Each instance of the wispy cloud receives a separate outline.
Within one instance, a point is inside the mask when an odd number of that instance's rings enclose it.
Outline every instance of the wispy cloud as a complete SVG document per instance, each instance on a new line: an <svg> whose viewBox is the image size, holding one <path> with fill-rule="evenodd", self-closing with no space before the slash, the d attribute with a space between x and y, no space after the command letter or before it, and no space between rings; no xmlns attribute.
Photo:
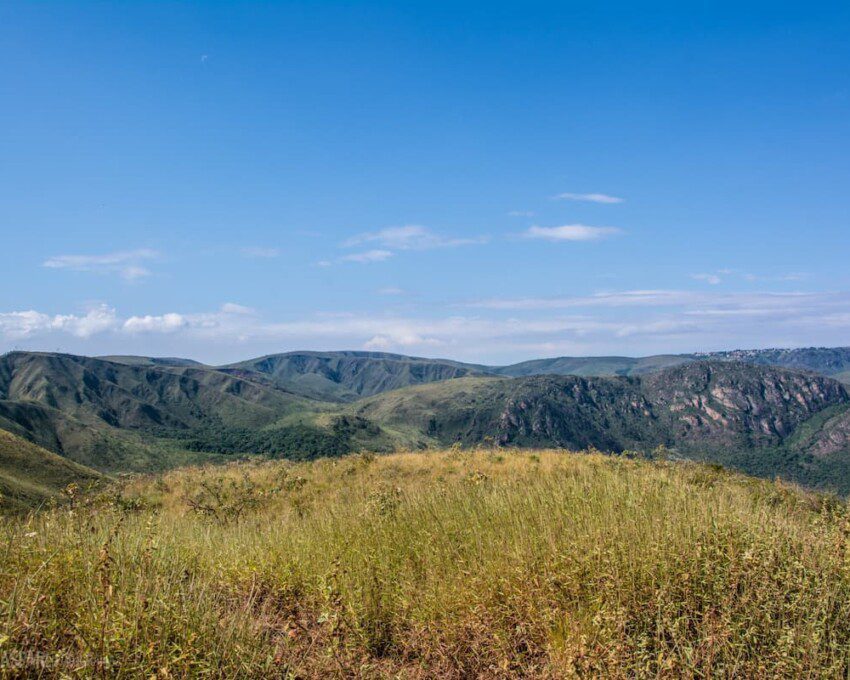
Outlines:
<svg viewBox="0 0 850 680"><path fill-rule="evenodd" d="M623 198L618 197L602 193L580 193L564 192L553 197L557 200L566 200L584 202L589 202L603 204L618 204L624 202Z"/></svg>
<svg viewBox="0 0 850 680"><path fill-rule="evenodd" d="M721 284L722 280L719 274L701 273L691 275L692 279L705 282L711 285L716 285Z"/></svg>
<svg viewBox="0 0 850 680"><path fill-rule="evenodd" d="M239 250L243 256L247 258L267 258L269 259L278 257L281 251L277 248L259 247L244 247Z"/></svg>
<svg viewBox="0 0 850 680"><path fill-rule="evenodd" d="M395 251L400 250L424 250L485 243L488 237L461 238L449 237L437 234L425 227L417 225L406 225L397 227L390 227L378 231L359 234L346 240L342 245L347 248L374 243L382 248Z"/></svg>
<svg viewBox="0 0 850 680"><path fill-rule="evenodd" d="M376 291L379 295L390 296L397 296L405 294L405 290L401 288L392 286L388 286L380 288Z"/></svg>
<svg viewBox="0 0 850 680"><path fill-rule="evenodd" d="M360 233L342 242L340 247L347 248L374 245L374 248L341 256L335 260L324 259L318 262L318 266L326 267L336 262L346 262L369 263L385 261L400 251L420 251L441 248L448 248L487 242L487 237L463 238L456 238L439 235L424 227L416 225L407 225L399 227L392 227L373 232Z"/></svg>
<svg viewBox="0 0 850 680"><path fill-rule="evenodd" d="M392 257L393 253L391 251L382 249L373 249L367 251L349 254L341 257L340 261L346 262L367 263L380 262Z"/></svg>
<svg viewBox="0 0 850 680"><path fill-rule="evenodd" d="M221 311L230 314L253 315L257 315L257 310L253 308L235 303L227 302L221 306Z"/></svg>
<svg viewBox="0 0 850 680"><path fill-rule="evenodd" d="M468 302L457 306L482 309L526 311L583 308L607 309L611 308L684 307L721 310L736 309L767 309L796 308L807 304L834 305L850 304L850 293L761 292L745 293L731 293L700 291L656 289L639 289L619 291L604 291L582 296L493 298Z"/></svg>
<svg viewBox="0 0 850 680"><path fill-rule="evenodd" d="M621 229L610 227L596 227L579 224L550 227L532 226L524 233L525 238L542 239L552 241L591 241L598 240L622 233Z"/></svg>
<svg viewBox="0 0 850 680"><path fill-rule="evenodd" d="M151 271L141 264L142 262L159 259L160 255L157 251L149 249L139 249L130 251L120 251L99 255L61 255L50 257L42 265L47 268L84 272L92 272L104 274L117 274L128 281L135 281L150 275Z"/></svg>
<svg viewBox="0 0 850 680"><path fill-rule="evenodd" d="M662 306L682 304L692 299L694 294L687 291L665 290L634 290L607 292L600 292L584 296L491 298L464 303L458 306L473 308L496 310L514 310L518 311L564 309L580 307L596 307L601 308L643 306Z"/></svg>
<svg viewBox="0 0 850 680"><path fill-rule="evenodd" d="M534 211L526 210L528 211L518 210L513 210L508 212L508 215L512 217L532 217L536 214Z"/></svg>
<svg viewBox="0 0 850 680"><path fill-rule="evenodd" d="M0 313L0 341L52 347L64 338L74 339L82 350L97 342L104 348L133 342L148 349L155 346L178 355L190 347L233 347L237 356L256 350L276 351L308 347L367 348L441 354L484 361L499 355L525 359L538 354L643 354L739 347L825 345L842 344L850 331L850 292L777 292L727 293L712 289L700 291L670 290L627 290L558 298L519 298L473 303L459 314L409 310L403 315L375 312L313 315L285 320L269 319L248 307L229 302L212 311L187 313L167 309L157 313L123 316L104 304L77 314L49 314L33 310Z"/></svg>
<svg viewBox="0 0 850 680"><path fill-rule="evenodd" d="M727 268L719 269L714 272L692 274L691 278L699 281L703 281L711 285L718 285L729 279L738 280L743 280L749 282L796 282L805 280L809 276L801 272L793 272L785 274L776 274L770 275L756 274Z"/></svg>

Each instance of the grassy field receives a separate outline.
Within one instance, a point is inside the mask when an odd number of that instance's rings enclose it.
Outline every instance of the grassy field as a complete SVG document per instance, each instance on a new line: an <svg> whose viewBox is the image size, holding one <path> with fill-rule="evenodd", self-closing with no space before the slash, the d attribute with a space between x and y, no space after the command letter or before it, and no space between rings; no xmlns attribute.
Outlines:
<svg viewBox="0 0 850 680"><path fill-rule="evenodd" d="M4 677L412 677L846 677L850 666L850 515L842 502L692 463L654 462L558 452L452 451L351 457L297 464L280 461L187 469L119 482L107 493L23 518L7 518L0 527L0 674Z"/></svg>

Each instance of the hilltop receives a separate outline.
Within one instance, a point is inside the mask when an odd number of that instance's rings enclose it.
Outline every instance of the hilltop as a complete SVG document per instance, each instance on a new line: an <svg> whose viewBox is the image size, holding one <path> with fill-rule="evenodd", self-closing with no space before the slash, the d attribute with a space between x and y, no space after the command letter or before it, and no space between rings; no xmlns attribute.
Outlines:
<svg viewBox="0 0 850 680"><path fill-rule="evenodd" d="M488 372L515 377L532 375L549 374L591 376L637 376L696 361L723 361L749 363L816 372L846 382L850 382L850 347L834 348L814 348L739 350L682 354L656 355L635 358L618 356L600 357L562 357L532 360L506 366L486 367Z"/></svg>
<svg viewBox="0 0 850 680"><path fill-rule="evenodd" d="M276 354L211 368L268 381L276 386L319 399L335 401L350 401L403 387L474 375L498 375L513 377L552 374L591 377L638 376L697 361L730 361L810 371L850 383L850 347L826 348L811 347L790 349L780 348L654 355L643 357L611 356L572 357L566 356L530 360L508 365L473 364L445 359L413 357L391 353L356 351L318 352L299 351ZM108 356L99 358L120 363L163 367L206 366L190 359L129 356Z"/></svg>
<svg viewBox="0 0 850 680"><path fill-rule="evenodd" d="M222 371L248 377L260 375L268 379L272 385L319 399L345 402L404 387L467 376L488 373L486 367L439 359L425 359L387 353L346 351L342 352L293 352L271 355L220 367Z"/></svg>
<svg viewBox="0 0 850 680"><path fill-rule="evenodd" d="M515 452L449 451L381 456L356 456L298 464L284 461L186 469L124 483L75 507L0 524L0 629L7 658L39 649L42 674L58 676L80 666L95 676L238 677L543 677L845 677L850 657L850 574L846 557L848 508L834 499L692 463L664 463L547 451Z"/></svg>

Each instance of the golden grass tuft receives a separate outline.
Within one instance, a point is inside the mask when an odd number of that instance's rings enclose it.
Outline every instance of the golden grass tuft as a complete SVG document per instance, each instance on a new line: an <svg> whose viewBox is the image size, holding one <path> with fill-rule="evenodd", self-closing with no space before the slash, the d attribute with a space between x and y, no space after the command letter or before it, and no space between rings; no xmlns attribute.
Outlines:
<svg viewBox="0 0 850 680"><path fill-rule="evenodd" d="M82 504L3 521L0 566L0 663L2 676L139 677L494 677L846 677L850 668L850 515L841 501L691 463L659 463L557 451L498 453L484 450L358 456L300 464L265 462L186 469L127 481Z"/></svg>

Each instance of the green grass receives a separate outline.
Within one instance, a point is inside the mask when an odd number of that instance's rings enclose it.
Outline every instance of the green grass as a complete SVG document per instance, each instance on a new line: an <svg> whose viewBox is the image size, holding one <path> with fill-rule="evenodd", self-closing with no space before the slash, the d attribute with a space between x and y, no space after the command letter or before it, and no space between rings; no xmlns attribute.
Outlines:
<svg viewBox="0 0 850 680"><path fill-rule="evenodd" d="M850 384L850 370L845 370L833 375L834 378L846 384Z"/></svg>
<svg viewBox="0 0 850 680"><path fill-rule="evenodd" d="M82 488L100 484L104 478L94 470L75 463L24 440L4 430L0 430L0 512L22 512L28 509L42 505L52 499L60 499L63 490L72 484Z"/></svg>
<svg viewBox="0 0 850 680"><path fill-rule="evenodd" d="M128 480L85 503L4 521L0 529L0 676L189 677L846 677L850 668L850 515L841 501L691 463L666 463L554 452L451 451L346 458L295 464L285 461L196 468Z"/></svg>

